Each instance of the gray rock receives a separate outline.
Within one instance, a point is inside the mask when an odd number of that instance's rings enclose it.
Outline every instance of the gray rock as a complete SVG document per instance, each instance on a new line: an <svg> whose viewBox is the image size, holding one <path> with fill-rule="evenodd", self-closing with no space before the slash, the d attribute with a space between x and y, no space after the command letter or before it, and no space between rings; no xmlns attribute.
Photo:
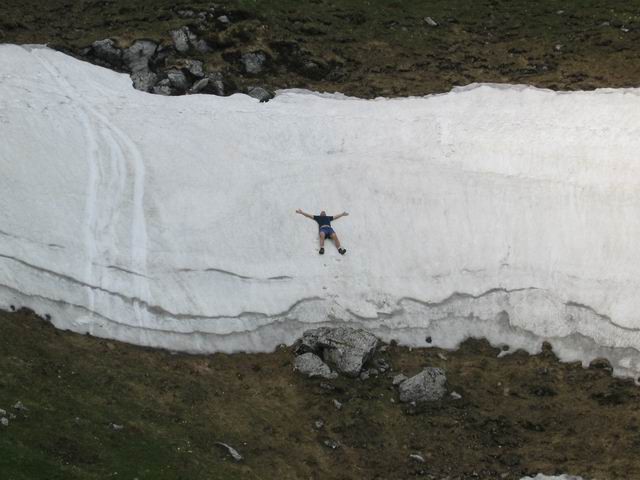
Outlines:
<svg viewBox="0 0 640 480"><path fill-rule="evenodd" d="M158 77L157 75L149 70L141 70L135 72L131 74L131 78L133 83L134 88L142 91L149 92L152 88L157 83Z"/></svg>
<svg viewBox="0 0 640 480"><path fill-rule="evenodd" d="M410 459L415 461L419 463L425 463L425 460L423 456L418 454L410 454L409 457Z"/></svg>
<svg viewBox="0 0 640 480"><path fill-rule="evenodd" d="M405 375L403 374L399 374L395 376L394 375L392 382L394 386L400 385L400 384L408 379L409 378Z"/></svg>
<svg viewBox="0 0 640 480"><path fill-rule="evenodd" d="M446 377L444 372L441 368L426 367L423 371L399 384L400 402L419 402L440 400L446 393Z"/></svg>
<svg viewBox="0 0 640 480"><path fill-rule="evenodd" d="M215 444L227 450L227 451L232 457L235 461L242 461L243 459L242 455L235 449L229 445L225 443L221 442L215 442Z"/></svg>
<svg viewBox="0 0 640 480"><path fill-rule="evenodd" d="M222 96L229 94L229 86L220 72L215 72L206 75L203 79L196 81L188 93L201 93Z"/></svg>
<svg viewBox="0 0 640 480"><path fill-rule="evenodd" d="M204 40L201 39L193 41L193 45L196 50L201 53L207 53L211 51L212 50L208 43Z"/></svg>
<svg viewBox="0 0 640 480"><path fill-rule="evenodd" d="M185 68L194 76L200 78L204 77L203 61L188 59L185 62Z"/></svg>
<svg viewBox="0 0 640 480"><path fill-rule="evenodd" d="M334 450L340 447L339 443L337 441L330 439L326 439L328 440L324 440L323 444L327 447Z"/></svg>
<svg viewBox="0 0 640 480"><path fill-rule="evenodd" d="M195 14L196 13L192 10L180 10L176 13L178 13L178 15L184 18L190 18L194 16Z"/></svg>
<svg viewBox="0 0 640 480"><path fill-rule="evenodd" d="M170 79L166 78L157 83L153 88L152 91L155 94L163 95L168 96L173 95L174 91L172 90Z"/></svg>
<svg viewBox="0 0 640 480"><path fill-rule="evenodd" d="M106 39L93 42L91 49L92 54L97 58L113 66L119 66L122 62L123 53L121 49L117 48L114 41L110 39Z"/></svg>
<svg viewBox="0 0 640 480"><path fill-rule="evenodd" d="M183 53L187 52L190 48L189 41L189 30L186 26L179 29L171 31L170 34L175 48L177 52Z"/></svg>
<svg viewBox="0 0 640 480"><path fill-rule="evenodd" d="M334 405L337 410L341 410L343 406L343 404L339 401L337 399L333 399L333 403Z"/></svg>
<svg viewBox="0 0 640 480"><path fill-rule="evenodd" d="M7 414L7 413L4 409L0 409L0 416L3 416Z"/></svg>
<svg viewBox="0 0 640 480"><path fill-rule="evenodd" d="M13 410L14 409L18 411L28 411L28 409L21 401L17 401L13 406Z"/></svg>
<svg viewBox="0 0 640 480"><path fill-rule="evenodd" d="M261 102L266 102L273 98L275 94L261 87L250 87L247 92L248 95L259 100Z"/></svg>
<svg viewBox="0 0 640 480"><path fill-rule="evenodd" d="M306 353L297 357L294 362L294 369L307 376L310 378L319 377L330 379L334 379L338 376L336 373L331 371L330 367L323 362L318 356L312 353Z"/></svg>
<svg viewBox="0 0 640 480"><path fill-rule="evenodd" d="M127 49L123 52L123 63L129 68L131 72L137 72L147 70L149 67L149 63L157 50L158 46L155 42L148 40L137 40Z"/></svg>
<svg viewBox="0 0 640 480"><path fill-rule="evenodd" d="M429 26L433 27L437 27L439 24L431 17L428 16L424 18L424 20Z"/></svg>
<svg viewBox="0 0 640 480"><path fill-rule="evenodd" d="M455 399L453 400L458 400L462 398L462 396L458 393L454 391L450 393L451 398Z"/></svg>
<svg viewBox="0 0 640 480"><path fill-rule="evenodd" d="M370 376L370 374L368 370L365 370L361 372L359 376L360 380L364 381L368 379Z"/></svg>
<svg viewBox="0 0 640 480"><path fill-rule="evenodd" d="M2 417L1 419L0 417L0 424L5 427L9 425L9 421L6 417Z"/></svg>
<svg viewBox="0 0 640 480"><path fill-rule="evenodd" d="M317 419L314 423L314 428L317 430L319 430L323 428L325 424L323 420L321 419Z"/></svg>
<svg viewBox="0 0 640 480"><path fill-rule="evenodd" d="M231 22L227 15L222 15L216 18L221 23L227 25L231 23Z"/></svg>
<svg viewBox="0 0 640 480"><path fill-rule="evenodd" d="M115 431L119 431L125 428L123 427L125 426L117 424L113 423L110 423L108 427Z"/></svg>
<svg viewBox="0 0 640 480"><path fill-rule="evenodd" d="M256 75L262 72L264 69L267 58L263 52L254 52L250 53L246 53L241 56L241 61L243 65L245 73L253 75Z"/></svg>
<svg viewBox="0 0 640 480"><path fill-rule="evenodd" d="M340 373L354 378L358 377L364 365L374 353L379 340L376 336L364 330L347 327L339 327L333 328L323 327L317 329L305 331L298 347L298 352L314 352L322 355L323 360Z"/></svg>
<svg viewBox="0 0 640 480"><path fill-rule="evenodd" d="M186 91L190 88L191 84L186 75L182 71L178 70L170 70L166 72L166 74L171 86L176 89L182 91Z"/></svg>

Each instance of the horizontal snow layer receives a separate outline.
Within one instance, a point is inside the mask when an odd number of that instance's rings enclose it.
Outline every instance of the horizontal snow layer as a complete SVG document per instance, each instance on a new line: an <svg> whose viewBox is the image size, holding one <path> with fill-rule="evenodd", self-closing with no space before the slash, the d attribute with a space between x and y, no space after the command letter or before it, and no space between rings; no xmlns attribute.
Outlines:
<svg viewBox="0 0 640 480"><path fill-rule="evenodd" d="M55 326L136 343L194 352L271 350L279 343L290 343L305 329L324 323L350 322L410 345L437 345L452 349L468 336L482 336L494 343L535 352L548 340L564 361L608 356L619 375L636 375L640 369L640 276L640 98L638 90L600 90L593 92L560 93L519 86L477 85L423 98L365 100L299 91L282 91L266 105L244 95L163 97L134 91L128 76L90 65L46 48L0 45L0 307L27 306L50 316ZM317 255L317 226L294 212L297 207L312 212L351 213L333 224L349 253L342 257L330 244L324 257Z"/></svg>

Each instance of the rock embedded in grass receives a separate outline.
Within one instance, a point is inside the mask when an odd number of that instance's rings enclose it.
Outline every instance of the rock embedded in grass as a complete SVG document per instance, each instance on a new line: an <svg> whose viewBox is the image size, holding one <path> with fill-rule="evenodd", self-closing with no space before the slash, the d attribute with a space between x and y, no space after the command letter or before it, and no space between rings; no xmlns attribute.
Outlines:
<svg viewBox="0 0 640 480"><path fill-rule="evenodd" d="M323 362L318 356L310 352L297 356L294 362L294 369L307 376L310 378L318 377L330 379L337 378L337 373L331 371L330 367Z"/></svg>
<svg viewBox="0 0 640 480"><path fill-rule="evenodd" d="M312 352L321 356L327 364L340 373L350 377L357 378L360 374L364 365L374 353L379 342L378 338L373 334L362 329L343 327L330 328L325 326L317 329L305 331L296 352Z"/></svg>
<svg viewBox="0 0 640 480"><path fill-rule="evenodd" d="M446 393L446 374L441 368L427 367L420 373L404 381L399 384L400 401L405 403L414 402L419 403L427 401L436 401L441 399Z"/></svg>

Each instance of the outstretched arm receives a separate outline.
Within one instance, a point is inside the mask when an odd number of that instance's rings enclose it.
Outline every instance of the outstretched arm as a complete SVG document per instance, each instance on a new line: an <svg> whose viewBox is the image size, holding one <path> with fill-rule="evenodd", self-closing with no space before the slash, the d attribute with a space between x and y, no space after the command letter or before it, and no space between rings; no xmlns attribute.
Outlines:
<svg viewBox="0 0 640 480"><path fill-rule="evenodd" d="M341 213L333 216L333 219L336 220L344 216L348 216L349 214L347 212L343 212Z"/></svg>
<svg viewBox="0 0 640 480"><path fill-rule="evenodd" d="M296 212L297 213L302 215L308 218L313 219L313 216L309 214L302 211L301 209L297 209Z"/></svg>

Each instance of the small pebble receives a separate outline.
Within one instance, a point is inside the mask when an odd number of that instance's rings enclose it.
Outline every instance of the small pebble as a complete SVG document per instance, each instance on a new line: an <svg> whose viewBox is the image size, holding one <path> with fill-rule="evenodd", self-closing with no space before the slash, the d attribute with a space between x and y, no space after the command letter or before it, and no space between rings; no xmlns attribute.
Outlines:
<svg viewBox="0 0 640 480"><path fill-rule="evenodd" d="M343 406L343 404L337 400L335 399L333 399L333 403L336 409L341 410Z"/></svg>
<svg viewBox="0 0 640 480"><path fill-rule="evenodd" d="M9 421L6 417L2 417L1 419L0 417L0 424L5 427L9 425Z"/></svg>
<svg viewBox="0 0 640 480"><path fill-rule="evenodd" d="M321 419L319 419L314 422L314 427L318 430L322 429L324 426L324 421Z"/></svg>
<svg viewBox="0 0 640 480"><path fill-rule="evenodd" d="M454 391L452 392L451 392L450 396L455 400L461 399L462 397L461 395Z"/></svg>
<svg viewBox="0 0 640 480"><path fill-rule="evenodd" d="M417 462L421 463L425 463L425 460L423 456L418 454L411 454L410 453L409 458Z"/></svg>

